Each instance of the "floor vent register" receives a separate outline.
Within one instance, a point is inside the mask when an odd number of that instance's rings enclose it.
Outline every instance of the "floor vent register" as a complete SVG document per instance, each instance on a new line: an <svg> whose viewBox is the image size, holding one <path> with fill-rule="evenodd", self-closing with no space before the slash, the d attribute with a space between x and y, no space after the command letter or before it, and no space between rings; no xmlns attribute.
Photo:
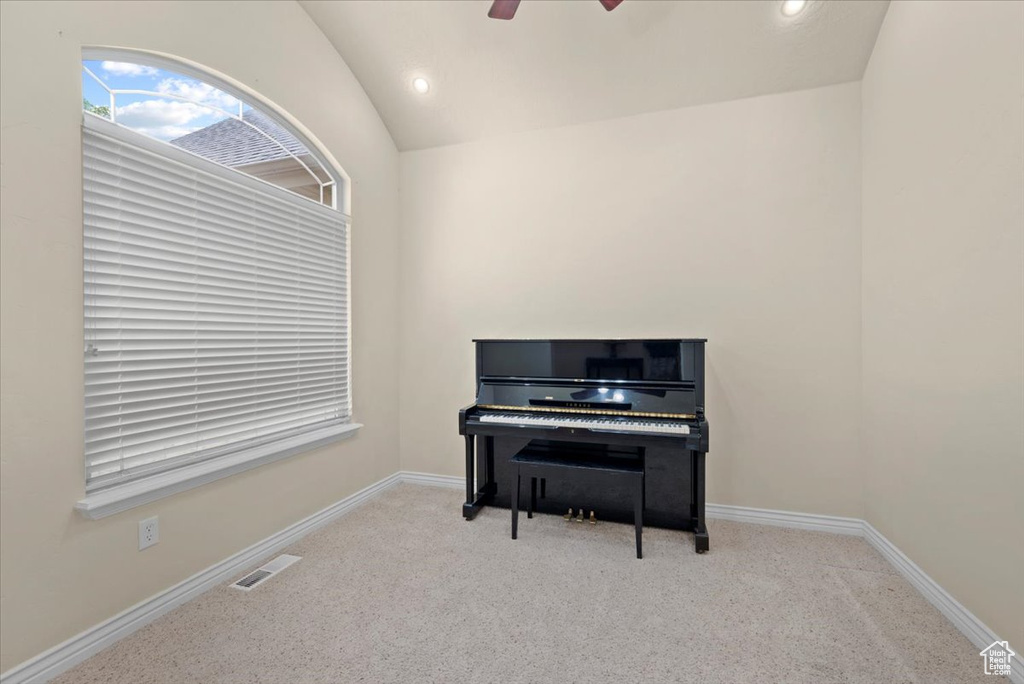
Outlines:
<svg viewBox="0 0 1024 684"><path fill-rule="evenodd" d="M301 557L286 554L282 554L276 558L230 585L231 587L245 591L250 591L257 586L265 582L270 578L301 559Z"/></svg>

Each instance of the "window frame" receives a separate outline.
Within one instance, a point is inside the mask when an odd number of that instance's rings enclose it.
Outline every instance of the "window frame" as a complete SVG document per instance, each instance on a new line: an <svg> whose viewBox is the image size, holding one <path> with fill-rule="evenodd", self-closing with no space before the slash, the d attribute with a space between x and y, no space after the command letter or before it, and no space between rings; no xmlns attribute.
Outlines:
<svg viewBox="0 0 1024 684"><path fill-rule="evenodd" d="M117 49L84 48L81 60L106 60L130 62L165 69L209 84L257 108L302 142L335 182L334 207L327 206L245 173L217 163L163 141L152 138L82 109L83 136L86 128L92 128L101 134L156 153L205 173L210 173L270 194L283 194L292 200L313 202L331 211L338 211L346 225L345 249L347 263L345 285L347 294L346 313L346 353L349 412L349 422L309 431L154 473L141 475L125 482L88 490L74 506L85 518L98 519L183 491L355 435L363 425L354 421L352 412L351 237L351 219L347 211L350 195L350 180L330 157L322 153L316 143L280 115L273 106L253 93L244 92L217 76L192 65L151 53ZM84 486L87 463L82 453Z"/></svg>

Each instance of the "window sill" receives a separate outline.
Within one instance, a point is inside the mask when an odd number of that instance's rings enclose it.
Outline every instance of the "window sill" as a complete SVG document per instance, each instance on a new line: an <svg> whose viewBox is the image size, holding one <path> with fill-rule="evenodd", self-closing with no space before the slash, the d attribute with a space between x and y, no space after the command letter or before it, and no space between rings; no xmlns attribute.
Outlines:
<svg viewBox="0 0 1024 684"><path fill-rule="evenodd" d="M257 447L238 453L198 463L112 487L89 494L75 504L75 509L86 518L95 520L146 504L183 491L340 440L354 435L363 425L356 423L327 428Z"/></svg>

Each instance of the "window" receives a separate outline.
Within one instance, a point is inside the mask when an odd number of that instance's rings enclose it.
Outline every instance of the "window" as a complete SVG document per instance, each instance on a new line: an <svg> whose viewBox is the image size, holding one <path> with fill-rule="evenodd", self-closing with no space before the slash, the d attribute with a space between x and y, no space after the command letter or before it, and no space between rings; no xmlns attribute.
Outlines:
<svg viewBox="0 0 1024 684"><path fill-rule="evenodd" d="M85 312L85 447L87 491L100 491L158 473L167 473L220 459L235 461L247 454L270 454L345 433L350 427L348 280L348 217L338 208L343 180L273 113L250 105L235 93L152 62L85 59L83 63L83 164Z"/></svg>

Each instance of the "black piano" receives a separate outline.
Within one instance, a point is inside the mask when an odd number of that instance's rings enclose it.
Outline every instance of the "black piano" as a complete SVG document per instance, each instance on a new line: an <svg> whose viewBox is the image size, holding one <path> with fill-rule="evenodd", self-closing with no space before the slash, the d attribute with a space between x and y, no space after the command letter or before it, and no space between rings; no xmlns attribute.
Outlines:
<svg viewBox="0 0 1024 684"><path fill-rule="evenodd" d="M459 433L466 438L466 498L462 515L471 521L483 506L510 507L512 486L510 458L527 447L554 450L570 458L576 453L633 461L644 467L644 522L649 525L693 531L698 554L710 549L705 522L705 456L708 450L709 430L704 413L704 339L652 339L644 340L475 340L477 401L459 412ZM586 490L571 482L542 482L542 494L535 507L541 512L564 514L568 508L582 507L596 512L599 519L632 522L633 504L628 492Z"/></svg>

